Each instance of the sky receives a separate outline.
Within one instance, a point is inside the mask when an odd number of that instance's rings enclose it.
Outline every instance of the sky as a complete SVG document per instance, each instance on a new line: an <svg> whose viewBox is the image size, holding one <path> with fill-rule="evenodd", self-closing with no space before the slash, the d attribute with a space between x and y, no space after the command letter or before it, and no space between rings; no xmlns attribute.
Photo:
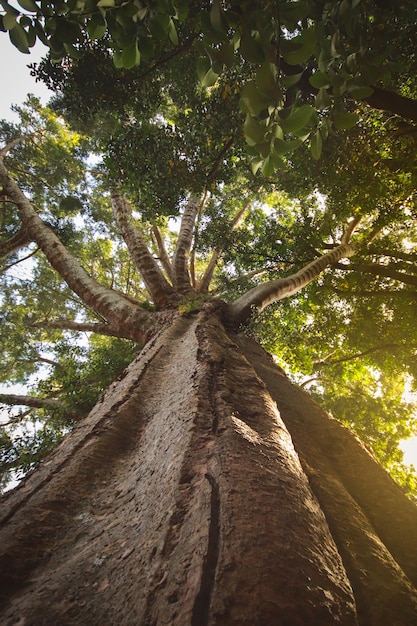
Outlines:
<svg viewBox="0 0 417 626"><path fill-rule="evenodd" d="M30 71L27 66L28 64L38 62L45 53L46 49L42 44L38 43L31 50L31 54L21 54L11 43L7 33L0 32L0 82L2 86L0 94L0 119L8 119L13 120L14 116L10 109L11 104L22 104L28 93L32 93L41 99L45 104L51 96L51 92L41 83L36 83L35 78L30 76ZM402 443L405 463L412 463L417 469L417 436Z"/></svg>
<svg viewBox="0 0 417 626"><path fill-rule="evenodd" d="M16 49L11 43L9 39L8 33L0 32L0 82L1 86L0 95L0 119L13 119L10 109L11 104L20 104L25 100L28 93L32 93L40 98L43 103L47 102L51 96L51 92L41 83L36 83L35 78L30 76L30 71L27 67L28 64L38 62L44 54L46 49L42 44L38 43L31 49L31 54L23 54Z"/></svg>

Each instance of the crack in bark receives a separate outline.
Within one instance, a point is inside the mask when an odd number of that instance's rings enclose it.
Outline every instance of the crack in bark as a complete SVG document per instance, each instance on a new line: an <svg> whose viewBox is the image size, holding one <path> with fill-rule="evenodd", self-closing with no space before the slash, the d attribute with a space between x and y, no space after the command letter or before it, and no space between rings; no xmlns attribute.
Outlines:
<svg viewBox="0 0 417 626"><path fill-rule="evenodd" d="M211 487L210 510L210 523L208 535L208 542L207 551L204 560L200 588L195 600L192 613L191 626L208 626L209 622L211 601L215 580L219 555L220 535L220 500L219 487L213 475L207 472L205 476Z"/></svg>

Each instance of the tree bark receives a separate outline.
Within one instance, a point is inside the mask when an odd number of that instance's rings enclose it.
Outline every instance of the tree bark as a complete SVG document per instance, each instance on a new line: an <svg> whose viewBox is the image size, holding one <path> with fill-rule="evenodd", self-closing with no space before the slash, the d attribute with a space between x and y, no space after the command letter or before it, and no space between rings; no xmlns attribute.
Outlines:
<svg viewBox="0 0 417 626"><path fill-rule="evenodd" d="M75 625L200 626L317 625L409 626L417 621L417 544L415 537L417 510L352 434L325 413L303 392L293 386L258 344L240 335L226 333L220 320L224 307L211 304L197 315L177 316L170 327L149 343L120 380L114 383L95 408L33 474L4 498L0 534L3 606L2 623L30 626Z"/></svg>
<svg viewBox="0 0 417 626"><path fill-rule="evenodd" d="M161 309L168 306L173 297L174 291L172 287L165 278L148 248L140 233L131 223L131 213L125 198L114 192L111 195L113 211L115 217L121 233L129 251L132 259L144 282L152 300L157 308Z"/></svg>
<svg viewBox="0 0 417 626"><path fill-rule="evenodd" d="M254 308L259 313L270 304L295 294L318 277L326 268L343 258L352 256L356 250L350 243L342 243L332 250L313 261L294 274L285 278L267 282L259 285L248 291L229 305L229 314L235 323L243 323L249 319L253 313Z"/></svg>
<svg viewBox="0 0 417 626"><path fill-rule="evenodd" d="M172 263L174 283L177 293L185 295L191 292L192 288L190 276L188 268L188 260L194 233L194 228L198 212L199 203L199 199L195 197L191 197L188 201L183 213L175 251Z"/></svg>

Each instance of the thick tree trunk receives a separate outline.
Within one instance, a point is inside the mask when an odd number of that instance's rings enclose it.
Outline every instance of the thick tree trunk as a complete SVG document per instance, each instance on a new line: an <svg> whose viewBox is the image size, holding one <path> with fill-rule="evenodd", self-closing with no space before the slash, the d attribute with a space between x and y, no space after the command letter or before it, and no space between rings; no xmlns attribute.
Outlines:
<svg viewBox="0 0 417 626"><path fill-rule="evenodd" d="M31 626L79 625L174 626L266 626L325 625L408 626L417 622L417 545L416 536L417 510L349 431L321 410L304 392L294 387L255 341L226 332L212 304L202 313L176 318L171 327L152 339L120 380L114 383L92 412L38 469L4 499L0 532L3 609L1 623Z"/></svg>

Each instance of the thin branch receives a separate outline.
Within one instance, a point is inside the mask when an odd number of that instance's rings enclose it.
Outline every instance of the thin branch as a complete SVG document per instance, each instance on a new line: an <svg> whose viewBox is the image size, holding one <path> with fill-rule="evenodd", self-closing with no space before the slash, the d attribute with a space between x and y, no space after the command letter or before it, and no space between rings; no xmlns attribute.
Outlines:
<svg viewBox="0 0 417 626"><path fill-rule="evenodd" d="M201 281L199 281L198 286L198 291L202 293L207 293L216 268L219 261L226 245L222 245L217 248L213 252ZM242 208L236 215L232 221L229 227L229 232L232 232L236 228L243 218L244 215L250 205L249 199Z"/></svg>
<svg viewBox="0 0 417 626"><path fill-rule="evenodd" d="M171 261L167 252L163 238L159 228L156 224L152 228L152 233L155 239L157 245L158 251L158 258L162 265L170 281L173 282L173 271Z"/></svg>
<svg viewBox="0 0 417 626"><path fill-rule="evenodd" d="M28 245L32 241L27 230L22 226L17 233L4 242L0 242L0 258L3 258L14 252L15 252Z"/></svg>
<svg viewBox="0 0 417 626"><path fill-rule="evenodd" d="M41 398L27 395L5 394L0 394L0 403L10 406L27 406L33 408L60 409L69 412L64 402L53 398Z"/></svg>
<svg viewBox="0 0 417 626"><path fill-rule="evenodd" d="M361 217L360 216L356 216L349 222L345 231L342 236L341 241L342 244L348 244L353 234L353 233L360 222L361 221Z"/></svg>
<svg viewBox="0 0 417 626"><path fill-rule="evenodd" d="M37 134L40 134L37 132L32 132L34 133L30 133L23 135L22 135L12 140L1 149L0 150L0 157L2 157L6 156L9 151L14 147L20 143L28 139L33 137Z"/></svg>
<svg viewBox="0 0 417 626"><path fill-rule="evenodd" d="M318 277L326 268L343 258L352 256L355 252L355 248L350 244L340 244L336 248L310 263L306 266L291 276L281 279L265 283L251 289L242 296L229 305L229 314L232 321L237 324L246 322L255 311L259 313L268 305L295 294Z"/></svg>
<svg viewBox="0 0 417 626"><path fill-rule="evenodd" d="M342 263L335 263L335 268L347 271L357 270L361 272L368 273L381 277L385 277L393 279L408 285L417 286L417 276L412 276L388 267L390 266L360 264L360 263L346 265Z"/></svg>
<svg viewBox="0 0 417 626"><path fill-rule="evenodd" d="M88 323L81 323L70 320L61 319L61 320L48 321L48 320L35 322L31 324L32 327L37 328L52 329L72 331L81 332L85 333L90 332L107 336L122 338L131 339L130 333L125 333L116 329L112 328L109 324L96 322Z"/></svg>
<svg viewBox="0 0 417 626"><path fill-rule="evenodd" d="M13 267L23 262L36 255L39 251L39 247L35 247L37 248L32 252L24 257L15 261L16 262L11 263L3 268L2 268L1 272L5 272L7 271Z"/></svg>
<svg viewBox="0 0 417 626"><path fill-rule="evenodd" d="M397 349L401 347L401 345L397 343L384 343L364 351L356 353L352 355L333 360L329 357L332 355L330 355L319 361L314 361L315 365L320 366L329 366L334 365L364 357L369 354L379 351L391 349Z"/></svg>
<svg viewBox="0 0 417 626"><path fill-rule="evenodd" d="M195 258L198 242L199 228L201 217L208 195L208 191L206 189L204 195L200 203L197 217L194 230L194 243L191 251L190 264L191 285L195 290L196 284Z"/></svg>

